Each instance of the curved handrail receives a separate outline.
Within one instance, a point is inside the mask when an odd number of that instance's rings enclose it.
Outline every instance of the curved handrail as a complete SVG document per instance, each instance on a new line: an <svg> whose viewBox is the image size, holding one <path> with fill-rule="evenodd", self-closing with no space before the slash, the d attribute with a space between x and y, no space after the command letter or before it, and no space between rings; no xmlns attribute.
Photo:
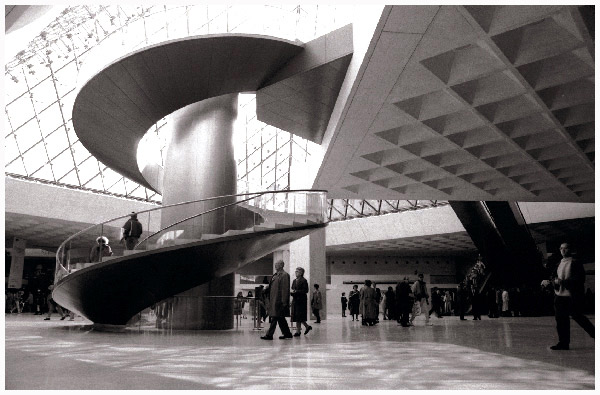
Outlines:
<svg viewBox="0 0 600 395"><path fill-rule="evenodd" d="M134 246L134 249L150 238L164 231L165 230L170 228L181 223L197 217L199 217L205 214L225 208L231 206L237 205L244 202L248 201L260 196L262 196L267 193L265 192L259 193L249 198L240 201L236 201L225 205L214 208L192 216L188 217L176 222L169 225L163 228L148 236Z"/></svg>
<svg viewBox="0 0 600 395"><path fill-rule="evenodd" d="M177 203L134 212L136 214L142 214L173 207L202 202L231 197L252 196L252 197L241 201L237 201L228 205L235 205L262 195L269 194L307 192L327 193L327 190L313 189L287 189L283 190L270 191L268 190L257 192L249 192L237 194L231 194L199 199L195 200ZM57 250L56 255L55 283L58 281L65 275L69 273L62 263L62 260L66 244L76 238L76 237L97 227L121 219L129 218L133 213L129 213L129 214L113 218L90 226L72 235L60 244ZM227 206L219 207L206 212L214 211ZM63 276L58 276L61 269L62 269ZM204 215L206 213L202 213L196 216ZM172 223L169 227L176 225ZM183 220L186 220L195 217L195 216ZM140 243L139 243L134 247L137 247Z"/></svg>

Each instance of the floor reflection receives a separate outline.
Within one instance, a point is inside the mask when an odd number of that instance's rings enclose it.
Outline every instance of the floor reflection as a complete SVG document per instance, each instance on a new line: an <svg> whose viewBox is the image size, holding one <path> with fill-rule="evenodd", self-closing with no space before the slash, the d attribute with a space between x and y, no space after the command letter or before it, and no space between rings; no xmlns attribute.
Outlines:
<svg viewBox="0 0 600 395"><path fill-rule="evenodd" d="M435 327L400 328L393 322L385 322L376 327L368 328L347 321L326 320L308 336L287 340L263 341L259 339L261 333L250 330L189 332L173 331L168 337L158 332L103 333L84 329L87 325L73 325L67 330L56 321L49 325L24 320L20 322L6 317L6 389L30 388L27 381L21 381L15 376L32 369L26 356L33 356L38 366L52 364L55 371L65 371L65 377L57 377L55 372L44 378L47 388L60 389L66 377L78 377L78 370L85 371L90 380L80 382L80 389L143 388L152 389L163 388L167 380L178 388L215 389L442 389L594 389L594 343L573 327L574 350L559 355L546 349L551 343L554 329L552 317L461 322L452 317L434 322ZM128 382L136 376L145 378L139 386ZM95 368L99 375L89 374Z"/></svg>

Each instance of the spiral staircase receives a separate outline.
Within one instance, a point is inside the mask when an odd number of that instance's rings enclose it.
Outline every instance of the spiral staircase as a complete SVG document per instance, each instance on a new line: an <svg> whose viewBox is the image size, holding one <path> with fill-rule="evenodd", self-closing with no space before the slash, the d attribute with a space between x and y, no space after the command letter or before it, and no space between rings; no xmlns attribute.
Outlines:
<svg viewBox="0 0 600 395"><path fill-rule="evenodd" d="M222 196L165 206L136 213L144 227L144 232L134 250L125 250L121 244L114 244L113 255L101 257L98 262L77 262L69 253L76 248L88 247L101 235L113 240L119 240L120 226L129 218L129 214L103 222L80 231L63 242L57 252L56 271L53 298L60 305L98 324L122 326L134 315L159 301L233 272L282 246L325 226L326 192L311 190L287 190ZM187 234L199 234L198 230L190 233L190 228L201 226L203 218L210 215L232 225L223 227L220 233L202 233L200 237L192 238ZM167 210L176 210L182 213L181 218L166 226L157 227L158 217ZM233 217L251 218L242 228L239 221L227 221ZM217 207L205 210L207 202Z"/></svg>

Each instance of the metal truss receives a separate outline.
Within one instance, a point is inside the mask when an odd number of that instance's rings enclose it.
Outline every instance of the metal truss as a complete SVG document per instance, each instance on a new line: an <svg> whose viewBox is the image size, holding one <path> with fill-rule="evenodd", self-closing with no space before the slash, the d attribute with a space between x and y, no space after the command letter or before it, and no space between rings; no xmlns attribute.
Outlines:
<svg viewBox="0 0 600 395"><path fill-rule="evenodd" d="M327 211L328 221L341 221L356 218L381 215L390 213L394 213L406 211L411 211L448 205L449 201L427 200L388 200L344 199L328 199L328 204Z"/></svg>

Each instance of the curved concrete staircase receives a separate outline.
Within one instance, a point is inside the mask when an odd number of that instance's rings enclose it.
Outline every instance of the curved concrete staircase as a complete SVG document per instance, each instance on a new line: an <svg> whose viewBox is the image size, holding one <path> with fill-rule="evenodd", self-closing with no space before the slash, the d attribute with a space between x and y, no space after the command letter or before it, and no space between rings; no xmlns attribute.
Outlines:
<svg viewBox="0 0 600 395"><path fill-rule="evenodd" d="M57 273L53 295L54 300L60 305L85 317L97 324L124 326L132 316L159 301L235 271L286 244L309 234L315 230L327 226L318 209L311 213L286 213L253 206L246 203L236 204L256 214L257 224L241 230L230 229L222 234L204 234L198 239L177 238L178 231L168 227L158 232L157 242L147 245L145 250L124 251L123 255L102 258L102 262L79 265L65 265L63 256L65 241L57 254Z"/></svg>

